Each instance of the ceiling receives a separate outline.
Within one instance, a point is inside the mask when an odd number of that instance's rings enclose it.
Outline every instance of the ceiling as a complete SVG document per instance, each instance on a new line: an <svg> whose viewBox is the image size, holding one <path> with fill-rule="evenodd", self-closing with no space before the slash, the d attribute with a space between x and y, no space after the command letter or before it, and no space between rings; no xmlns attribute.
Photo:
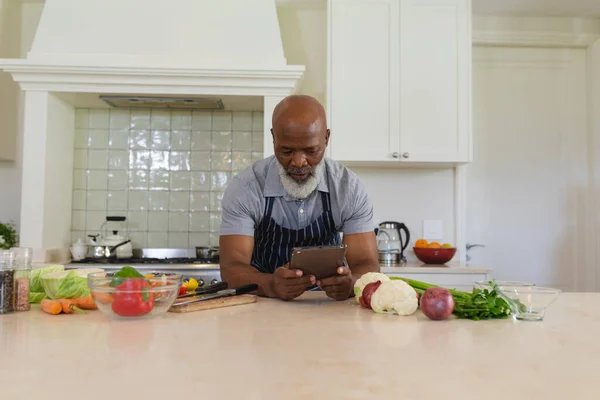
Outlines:
<svg viewBox="0 0 600 400"><path fill-rule="evenodd" d="M551 16L574 17L600 18L600 0L472 0L473 13L477 15L511 15L534 16Z"/></svg>

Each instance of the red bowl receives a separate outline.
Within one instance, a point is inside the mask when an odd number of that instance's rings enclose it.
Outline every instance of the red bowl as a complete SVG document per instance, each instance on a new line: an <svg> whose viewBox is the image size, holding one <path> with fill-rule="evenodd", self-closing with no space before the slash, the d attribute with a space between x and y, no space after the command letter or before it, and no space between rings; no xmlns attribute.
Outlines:
<svg viewBox="0 0 600 400"><path fill-rule="evenodd" d="M426 264L444 264L448 262L453 258L456 253L456 248L421 248L413 247L414 252L417 258L422 262Z"/></svg>

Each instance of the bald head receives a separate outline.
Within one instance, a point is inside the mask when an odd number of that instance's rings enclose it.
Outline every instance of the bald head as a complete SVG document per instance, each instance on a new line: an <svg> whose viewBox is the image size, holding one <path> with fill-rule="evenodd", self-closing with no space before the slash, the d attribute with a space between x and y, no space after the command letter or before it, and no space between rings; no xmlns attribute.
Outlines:
<svg viewBox="0 0 600 400"><path fill-rule="evenodd" d="M283 99L274 109L272 119L272 126L275 133L284 130L291 126L305 126L318 125L318 129L324 132L327 126L325 110L319 102L313 97L305 95L292 95Z"/></svg>
<svg viewBox="0 0 600 400"><path fill-rule="evenodd" d="M313 168L321 162L329 139L325 111L321 104L315 98L305 95L293 95L285 98L274 108L272 119L272 130L275 156L291 177L299 182L305 180L314 172Z"/></svg>

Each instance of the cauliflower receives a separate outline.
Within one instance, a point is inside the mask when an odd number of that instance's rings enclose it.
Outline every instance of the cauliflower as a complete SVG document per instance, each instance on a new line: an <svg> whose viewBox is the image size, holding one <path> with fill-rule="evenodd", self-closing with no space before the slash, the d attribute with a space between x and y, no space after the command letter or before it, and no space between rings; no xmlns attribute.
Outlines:
<svg viewBox="0 0 600 400"><path fill-rule="evenodd" d="M360 303L360 297L365 286L369 283L379 281L383 282L386 281L390 281L390 278L386 275L382 273L374 272L368 272L361 276L355 283L354 288L354 292L357 303L361 304Z"/></svg>
<svg viewBox="0 0 600 400"><path fill-rule="evenodd" d="M405 282L400 280L389 280L383 282L376 291L372 294L371 301L371 308L377 313L393 312L404 316L413 314L418 308L417 292L409 285Z"/></svg>

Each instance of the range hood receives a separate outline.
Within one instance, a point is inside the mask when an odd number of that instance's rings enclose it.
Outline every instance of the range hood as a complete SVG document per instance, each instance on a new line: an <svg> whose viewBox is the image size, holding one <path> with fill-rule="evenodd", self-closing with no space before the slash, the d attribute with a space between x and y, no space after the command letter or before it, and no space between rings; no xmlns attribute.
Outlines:
<svg viewBox="0 0 600 400"><path fill-rule="evenodd" d="M112 0L47 0L31 50L28 54L28 59L42 61L53 60L57 63L72 64L131 66L180 67L195 68L284 67L286 63L283 52L274 0Z"/></svg>
<svg viewBox="0 0 600 400"><path fill-rule="evenodd" d="M75 133L75 109L78 97L90 97L112 101L116 106L140 100L167 108L176 108L186 103L194 108L220 109L219 99L258 99L264 112L265 157L272 154L272 141L269 131L273 109L282 98L297 91L305 70L303 65L287 65L282 45L275 0L46 0L32 46L26 57L21 59L0 59L0 69L9 72L24 92L22 176L20 235L22 245L45 251L46 255L57 249L69 251L72 198L73 183L73 152ZM52 261L47 257L35 261Z"/></svg>
<svg viewBox="0 0 600 400"><path fill-rule="evenodd" d="M275 0L46 0L45 4L31 49L24 59L0 59L0 68L10 73L23 89L114 94L188 95L211 95L284 96L296 91L303 76L305 66L288 66L283 51Z"/></svg>
<svg viewBox="0 0 600 400"><path fill-rule="evenodd" d="M113 108L157 108L175 110L220 110L224 109L224 105L221 99L201 98L154 97L142 96L134 96L116 95L110 96L102 95L98 97Z"/></svg>

